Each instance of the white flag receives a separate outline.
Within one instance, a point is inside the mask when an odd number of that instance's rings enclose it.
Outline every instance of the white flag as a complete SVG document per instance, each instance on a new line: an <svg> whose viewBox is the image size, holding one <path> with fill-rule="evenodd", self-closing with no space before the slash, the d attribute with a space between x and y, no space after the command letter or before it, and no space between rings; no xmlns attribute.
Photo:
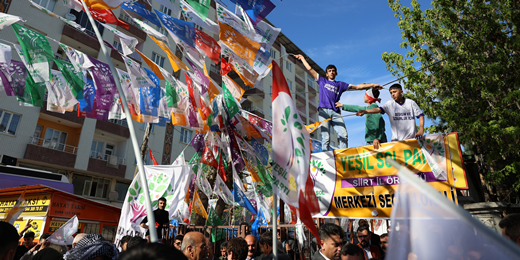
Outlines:
<svg viewBox="0 0 520 260"><path fill-rule="evenodd" d="M82 11L83 7L81 3L77 0L62 0L64 5L65 6L71 9L73 9L78 12Z"/></svg>
<svg viewBox="0 0 520 260"><path fill-rule="evenodd" d="M204 29L205 29L214 34L219 34L220 29L219 25L210 19L203 20L193 8L193 7L184 1L180 0L181 7L181 11L185 17L187 17L190 21Z"/></svg>
<svg viewBox="0 0 520 260"><path fill-rule="evenodd" d="M58 42L57 42L66 53L67 56L74 67L77 71L84 71L95 65L90 61L90 60L87 55L68 46L62 43Z"/></svg>
<svg viewBox="0 0 520 260"><path fill-rule="evenodd" d="M133 53L138 42L139 41L135 38L127 35L112 27L102 23L99 23L113 33L120 39L121 45L123 52L124 55L127 56Z"/></svg>
<svg viewBox="0 0 520 260"><path fill-rule="evenodd" d="M185 162L184 151L179 154L179 155L173 163L172 165L177 166L181 165L185 165L186 164Z"/></svg>
<svg viewBox="0 0 520 260"><path fill-rule="evenodd" d="M48 236L47 240L54 244L61 245L72 245L74 238L71 236L78 231L79 221L76 215L75 215L65 223L49 237Z"/></svg>
<svg viewBox="0 0 520 260"><path fill-rule="evenodd" d="M152 80L148 77L148 74L144 70L140 64L135 61L131 58L125 56L121 56L125 62L125 65L127 69L127 71L130 76L132 87L137 88L150 87L150 86L154 87L155 85Z"/></svg>
<svg viewBox="0 0 520 260"><path fill-rule="evenodd" d="M51 80L45 82L48 92L48 97L49 101L47 104L47 108L51 111L63 113L66 111L72 111L74 107L78 102L71 90L70 87L62 73L59 71L51 70Z"/></svg>
<svg viewBox="0 0 520 260"><path fill-rule="evenodd" d="M23 21L21 17L8 14L4 13L0 13L0 30L10 26L10 25L19 21Z"/></svg>
<svg viewBox="0 0 520 260"><path fill-rule="evenodd" d="M11 63L12 55L12 51L11 46L0 43L0 63L4 63L8 65Z"/></svg>
<svg viewBox="0 0 520 260"><path fill-rule="evenodd" d="M164 41L169 44L169 42L168 37L154 29L154 28L142 21L136 18L132 17L131 17L133 21L139 25L144 32L158 39L160 39Z"/></svg>
<svg viewBox="0 0 520 260"><path fill-rule="evenodd" d="M216 178L215 182L214 191L225 203L225 204L232 205L237 205L235 204L233 195L227 186L222 179L219 174L216 174Z"/></svg>

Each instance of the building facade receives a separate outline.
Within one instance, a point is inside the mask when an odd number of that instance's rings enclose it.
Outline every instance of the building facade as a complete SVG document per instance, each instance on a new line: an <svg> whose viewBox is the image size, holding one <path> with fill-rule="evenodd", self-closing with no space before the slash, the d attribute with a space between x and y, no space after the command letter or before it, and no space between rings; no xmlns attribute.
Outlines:
<svg viewBox="0 0 520 260"><path fill-rule="evenodd" d="M73 185L75 194L120 207L135 173L136 161L126 120L101 121L77 116L76 112L57 113L47 111L45 103L43 108L20 106L14 97L7 96L2 87L0 94L0 149L1 163L44 170L65 175ZM78 12L68 9L59 0L32 0L59 15L75 21L87 30L81 31L76 29L34 7L27 1L13 1L2 11L14 15L21 16L25 21L19 23L48 37L63 43L101 61L106 62L97 39L93 38L93 28L84 12ZM288 53L302 53L300 49L281 33L271 50L272 56L282 67L300 115L307 124L317 122L318 86L300 62L291 57L280 57L282 46L286 48ZM153 126L148 145L159 164L171 164L183 150L187 160L193 156L194 150L189 144L195 132L185 127L168 125L165 127ZM232 78L246 90L241 108L269 120L272 118L272 75L268 75L257 88L246 87L236 74L230 74ZM163 68L174 74L165 52L158 47L139 27L134 25L130 16L146 21L133 13L125 12L118 8L113 11L118 18L130 24L129 30L117 25L117 29L140 40L136 48ZM116 35L97 24L104 40L118 49L121 47ZM18 43L11 27L0 31L0 38L3 43ZM212 78L220 83L220 68L206 57L206 65ZM116 51L111 50L111 58L116 68L127 71L122 59ZM68 60L66 56L56 42L49 40L56 59ZM146 124L132 121L139 141L143 140ZM152 0L153 8L171 15L171 10ZM170 50L182 59L182 52L171 43ZM208 17L215 19L215 2L213 1ZM324 71L311 60L314 69L324 76ZM132 54L131 58L144 65L139 55ZM337 137L332 135L331 146L337 145ZM149 11L152 7L145 1L140 1ZM144 163L152 164L148 152ZM314 139L320 140L319 131L313 134ZM205 31L217 40L219 36ZM19 60L18 54L13 54L13 60ZM166 35L169 35L164 29L156 28ZM184 81L182 73L178 78Z"/></svg>

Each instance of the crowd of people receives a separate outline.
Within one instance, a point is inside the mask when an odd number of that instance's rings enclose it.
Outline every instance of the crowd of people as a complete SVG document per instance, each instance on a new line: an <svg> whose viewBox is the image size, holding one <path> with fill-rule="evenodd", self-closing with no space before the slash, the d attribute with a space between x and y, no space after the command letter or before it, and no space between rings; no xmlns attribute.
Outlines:
<svg viewBox="0 0 520 260"><path fill-rule="evenodd" d="M102 235L80 233L75 235L73 243L62 251L56 250L47 239L50 235L45 233L40 237L38 243L34 243L34 232L28 232L21 236L13 225L6 222L0 222L0 260L52 260L56 259L75 260L146 260L150 259L164 260L169 259L192 260L268 260L274 259L272 231L268 230L257 237L248 233L244 238L240 237L231 238L227 241L220 241L220 256L214 255L215 249L209 235L194 231L175 236L172 246L162 243L150 243L146 238L127 236L123 237L119 248L111 241L105 240ZM319 229L321 243L314 245L310 243L311 247L315 246L310 260L358 260L385 259L390 244L388 232L380 236L370 231L368 221L361 219L358 227L355 231L355 239L348 241L345 230L338 225L331 223L322 224ZM283 239L278 231L277 256L278 260L303 260L307 259L298 249L295 239ZM498 225L503 229L503 236L511 240L520 246L520 214L508 214ZM23 237L23 245L18 244Z"/></svg>

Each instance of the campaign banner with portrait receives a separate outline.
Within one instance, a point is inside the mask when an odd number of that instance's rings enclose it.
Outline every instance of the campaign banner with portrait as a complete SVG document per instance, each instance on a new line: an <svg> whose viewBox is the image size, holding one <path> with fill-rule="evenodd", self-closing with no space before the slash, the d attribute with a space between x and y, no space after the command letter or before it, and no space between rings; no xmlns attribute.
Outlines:
<svg viewBox="0 0 520 260"><path fill-rule="evenodd" d="M432 186L456 204L456 189L454 185L453 170L451 166L450 153L447 137L441 134L426 135L422 141L413 140L385 143L377 151L371 145L311 154L311 176L314 182L315 190L320 206L320 213L313 216L322 218L327 217L372 218L389 218L394 204L394 195L401 182L397 174L398 170L390 165L388 160L392 159L414 172L418 177ZM422 204L430 203L427 198L417 197L415 202Z"/></svg>

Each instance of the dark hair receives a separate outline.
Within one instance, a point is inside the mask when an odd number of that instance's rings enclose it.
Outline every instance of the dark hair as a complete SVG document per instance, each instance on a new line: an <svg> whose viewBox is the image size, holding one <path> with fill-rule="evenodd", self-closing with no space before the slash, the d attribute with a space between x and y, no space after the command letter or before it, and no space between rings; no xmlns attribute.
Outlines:
<svg viewBox="0 0 520 260"><path fill-rule="evenodd" d="M273 235L271 231L268 231L260 235L259 244L266 244L271 247L272 247L272 237Z"/></svg>
<svg viewBox="0 0 520 260"><path fill-rule="evenodd" d="M40 239L46 239L52 235L48 233L44 233L41 237L40 235Z"/></svg>
<svg viewBox="0 0 520 260"><path fill-rule="evenodd" d="M339 226L335 224L331 223L326 223L322 225L319 230L319 235L322 241L324 241L331 238L332 235L339 235L341 239L344 239L345 235L345 233L343 229Z"/></svg>
<svg viewBox="0 0 520 260"><path fill-rule="evenodd" d="M120 241L120 244L123 245L123 244L128 242L132 237L133 236L127 235L126 235L122 237Z"/></svg>
<svg viewBox="0 0 520 260"><path fill-rule="evenodd" d="M183 235L177 235L176 237L175 235L175 240L178 240L183 241L184 237Z"/></svg>
<svg viewBox="0 0 520 260"><path fill-rule="evenodd" d="M118 260L167 260L171 259L188 260L188 258L180 251L173 247L170 247L166 245L157 243L151 243L149 244L145 244L141 246L131 248L121 254Z"/></svg>
<svg viewBox="0 0 520 260"><path fill-rule="evenodd" d="M349 243L344 245L341 250L341 255L348 255L355 256L359 255L364 256L363 249L357 245Z"/></svg>
<svg viewBox="0 0 520 260"><path fill-rule="evenodd" d="M247 242L246 242L244 238L238 237L230 240L229 241L227 245L226 250L229 255L229 252L232 252L235 260L243 260L247 258L248 248Z"/></svg>
<svg viewBox="0 0 520 260"><path fill-rule="evenodd" d="M375 99L376 98L377 100L378 96L379 98L380 92L378 89L372 88L372 93Z"/></svg>
<svg viewBox="0 0 520 260"><path fill-rule="evenodd" d="M366 230L367 231L369 232L367 233L370 233L368 228L365 226L360 226L359 228L358 226L357 232L362 232Z"/></svg>
<svg viewBox="0 0 520 260"><path fill-rule="evenodd" d="M385 233L381 235L380 238L381 239L382 239L389 236L389 234L387 233Z"/></svg>
<svg viewBox="0 0 520 260"><path fill-rule="evenodd" d="M35 260L61 260L63 259L63 255L59 252L53 248L45 248L41 250L40 250L36 253L32 259Z"/></svg>
<svg viewBox="0 0 520 260"><path fill-rule="evenodd" d="M225 248L227 248L227 246L228 242L226 241L225 241L220 244L220 248L221 250Z"/></svg>
<svg viewBox="0 0 520 260"><path fill-rule="evenodd" d="M330 69L335 69L337 73L337 69L335 65L330 64L330 65L327 66L325 72L326 72Z"/></svg>
<svg viewBox="0 0 520 260"><path fill-rule="evenodd" d="M35 237L35 233L33 231L29 231L25 233L23 237L24 238L32 238L34 239Z"/></svg>
<svg viewBox="0 0 520 260"><path fill-rule="evenodd" d="M164 201L166 204L167 201L165 197L162 197L157 200L159 201Z"/></svg>
<svg viewBox="0 0 520 260"><path fill-rule="evenodd" d="M391 85L389 89L389 90L396 89L402 90L402 86L400 84L396 83L392 85Z"/></svg>
<svg viewBox="0 0 520 260"><path fill-rule="evenodd" d="M504 217L499 223L499 227L503 229L506 228L505 233L515 244L520 236L520 213L515 213L513 214L509 214Z"/></svg>
<svg viewBox="0 0 520 260"><path fill-rule="evenodd" d="M2 234L0 237L0 258L2 258L11 250L13 250L13 256L16 252L16 249L18 244L19 236L18 232L14 226L7 222L0 221L0 234Z"/></svg>
<svg viewBox="0 0 520 260"><path fill-rule="evenodd" d="M147 240L136 236L137 237L132 237L128 240L127 245L127 250L133 247L140 247L146 244L147 244Z"/></svg>

